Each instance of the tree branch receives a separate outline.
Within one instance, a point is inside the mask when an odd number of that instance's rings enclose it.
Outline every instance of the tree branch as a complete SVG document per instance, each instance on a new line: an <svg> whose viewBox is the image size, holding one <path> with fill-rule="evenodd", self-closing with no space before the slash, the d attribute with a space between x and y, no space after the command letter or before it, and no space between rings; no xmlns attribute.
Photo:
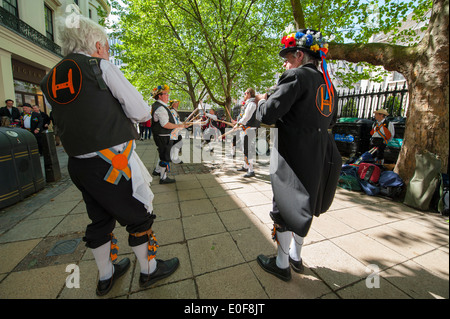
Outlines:
<svg viewBox="0 0 450 319"><path fill-rule="evenodd" d="M294 19L296 23L296 28L298 29L302 29L306 28L305 23L304 13L303 10L302 5L300 0L291 0L291 2L293 13Z"/></svg>
<svg viewBox="0 0 450 319"><path fill-rule="evenodd" d="M409 47L382 43L377 43L357 44L353 43L349 44L329 43L329 52L327 55L327 59L336 60L344 60L355 63L362 62L367 62L373 65L383 66L387 71L397 71L401 73L405 72L417 59L417 54L413 47Z"/></svg>

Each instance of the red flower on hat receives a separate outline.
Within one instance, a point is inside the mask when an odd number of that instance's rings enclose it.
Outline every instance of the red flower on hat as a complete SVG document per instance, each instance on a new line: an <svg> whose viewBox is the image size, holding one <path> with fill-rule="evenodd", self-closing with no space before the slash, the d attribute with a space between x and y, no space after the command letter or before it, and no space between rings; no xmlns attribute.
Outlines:
<svg viewBox="0 0 450 319"><path fill-rule="evenodd" d="M281 43L284 44L285 44L287 37L288 36L284 36L281 40Z"/></svg>
<svg viewBox="0 0 450 319"><path fill-rule="evenodd" d="M287 38L285 42L285 46L286 48L291 47L295 47L296 45L296 39L294 37L291 37Z"/></svg>

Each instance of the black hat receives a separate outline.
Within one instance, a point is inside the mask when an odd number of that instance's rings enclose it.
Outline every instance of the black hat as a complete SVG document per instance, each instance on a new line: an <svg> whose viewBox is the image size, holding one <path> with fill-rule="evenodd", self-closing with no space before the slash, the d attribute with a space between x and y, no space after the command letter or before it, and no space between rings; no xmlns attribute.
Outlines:
<svg viewBox="0 0 450 319"><path fill-rule="evenodd" d="M24 106L32 108L32 106L28 103L23 103L22 107L24 107Z"/></svg>
<svg viewBox="0 0 450 319"><path fill-rule="evenodd" d="M285 29L283 37L281 41L283 47L279 54L283 59L288 52L294 52L300 50L305 51L311 54L314 58L321 59L320 51L322 51L326 54L328 50L328 45L321 35L321 32L315 30L309 29L300 29L295 31L293 26L291 25Z"/></svg>

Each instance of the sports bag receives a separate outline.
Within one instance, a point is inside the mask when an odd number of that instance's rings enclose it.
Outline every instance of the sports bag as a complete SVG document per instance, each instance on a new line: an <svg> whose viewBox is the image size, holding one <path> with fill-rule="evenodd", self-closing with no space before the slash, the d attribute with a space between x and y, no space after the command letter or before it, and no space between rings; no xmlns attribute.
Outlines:
<svg viewBox="0 0 450 319"><path fill-rule="evenodd" d="M441 160L438 155L428 152L415 155L416 161L416 166L414 174L407 187L404 202L404 204L421 210L428 210L435 191L439 183L439 176L441 169Z"/></svg>
<svg viewBox="0 0 450 319"><path fill-rule="evenodd" d="M381 172L381 170L377 165L369 163L361 163L359 166L358 171L358 175L360 179L373 184L377 184L379 180Z"/></svg>

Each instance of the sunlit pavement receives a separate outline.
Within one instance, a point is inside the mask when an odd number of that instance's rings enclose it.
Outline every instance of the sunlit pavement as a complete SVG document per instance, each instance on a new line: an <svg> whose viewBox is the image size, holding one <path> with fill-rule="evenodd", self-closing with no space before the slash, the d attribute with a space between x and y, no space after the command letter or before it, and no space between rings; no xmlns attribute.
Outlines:
<svg viewBox="0 0 450 319"><path fill-rule="evenodd" d="M285 298L308 299L314 298L335 299L398 299L449 298L449 229L448 218L432 212L422 212L385 198L368 196L362 193L338 189L331 210L314 219L302 251L305 274L292 273L292 280L286 283L267 273L258 266L256 258L259 254L274 255L277 248L271 237L272 222L269 215L272 205L272 191L270 183L268 158L257 160L254 178L243 178L243 172L235 172L242 164L242 154L238 152L238 159L224 157L217 163L210 162L173 164L169 176L177 179L175 184L160 185L158 178L152 181L154 212L157 216L153 229L160 246L157 255L159 259L178 257L180 261L179 269L171 276L144 290L138 288L139 266L127 241L128 233L118 224L115 231L119 246L119 258L128 257L132 260L131 269L117 281L109 294L102 298L159 299L266 299ZM0 299L42 298L47 299L98 298L94 292L98 278L96 265L92 254L81 241L86 225L90 223L81 194L70 181L66 168L67 158L62 148L58 146L58 155L63 179L55 183L48 183L45 189L12 206L0 210ZM151 173L157 162L157 151L153 140L137 141L137 152Z"/></svg>

